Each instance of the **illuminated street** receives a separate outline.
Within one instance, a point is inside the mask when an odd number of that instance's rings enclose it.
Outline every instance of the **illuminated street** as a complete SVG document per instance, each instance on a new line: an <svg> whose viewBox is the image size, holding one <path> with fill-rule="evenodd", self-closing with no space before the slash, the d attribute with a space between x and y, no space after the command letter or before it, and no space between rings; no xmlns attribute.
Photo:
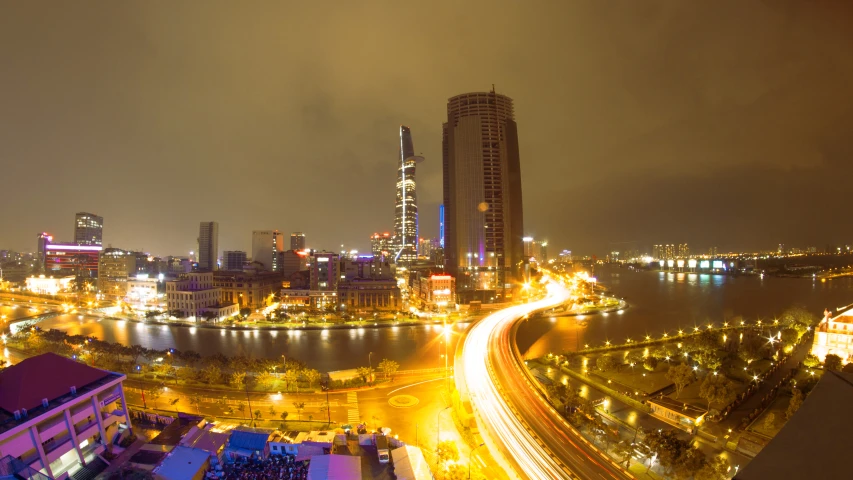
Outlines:
<svg viewBox="0 0 853 480"><path fill-rule="evenodd" d="M509 461L519 477L535 479L548 478L571 478L579 475L584 478L631 478L573 432L566 422L547 402L530 380L520 363L514 344L514 327L518 320L539 310L556 306L569 299L570 292L553 280L547 284L548 295L542 300L501 310L478 323L470 330L463 346L461 369L457 368L457 384L460 391L468 393L479 421L486 444L496 457L498 451Z"/></svg>

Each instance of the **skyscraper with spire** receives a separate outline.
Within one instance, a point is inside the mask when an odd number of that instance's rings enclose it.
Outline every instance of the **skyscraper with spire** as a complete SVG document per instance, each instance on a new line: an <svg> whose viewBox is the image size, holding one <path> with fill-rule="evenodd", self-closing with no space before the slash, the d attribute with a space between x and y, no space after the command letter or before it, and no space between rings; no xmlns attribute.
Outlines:
<svg viewBox="0 0 853 480"><path fill-rule="evenodd" d="M400 142L398 173L396 188L395 223L395 232L393 241L394 249L394 257L397 262L406 263L417 259L418 233L418 212L416 190L416 164L423 160L423 157L415 156L410 128L402 125L399 132Z"/></svg>

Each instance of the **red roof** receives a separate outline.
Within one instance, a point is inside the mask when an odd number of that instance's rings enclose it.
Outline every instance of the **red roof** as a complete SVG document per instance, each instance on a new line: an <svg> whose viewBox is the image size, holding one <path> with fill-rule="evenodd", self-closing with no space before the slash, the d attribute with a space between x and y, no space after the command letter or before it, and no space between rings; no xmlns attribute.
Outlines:
<svg viewBox="0 0 853 480"><path fill-rule="evenodd" d="M30 409L40 406L42 399L46 398L51 401L70 393L70 388L74 386L79 390L89 384L111 375L110 372L90 367L54 353L46 353L25 360L0 372L0 409L10 412L24 408Z"/></svg>

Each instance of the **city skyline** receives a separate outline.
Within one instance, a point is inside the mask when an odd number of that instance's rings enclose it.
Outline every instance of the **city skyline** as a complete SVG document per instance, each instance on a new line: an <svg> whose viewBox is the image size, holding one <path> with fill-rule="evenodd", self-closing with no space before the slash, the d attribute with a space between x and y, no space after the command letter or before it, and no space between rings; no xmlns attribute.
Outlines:
<svg viewBox="0 0 853 480"><path fill-rule="evenodd" d="M99 9L15 4L0 22L0 50L11 63L0 97L6 111L0 131L0 153L7 178L26 179L33 164L60 180L51 185L56 196L30 195L25 181L5 182L4 197L28 200L1 212L0 248L34 251L33 237L44 230L61 240L74 240L68 218L77 211L91 211L108 219L103 244L167 255L195 250L196 223L207 218L221 222L221 249L250 251L248 232L259 229L302 230L310 234L312 247L336 249L341 243L367 252L370 234L388 230L399 137L392 130L403 123L418 134L418 154L439 159L444 102L449 96L490 87L516 99L520 147L525 158L525 235L548 239L554 247L604 255L610 243L630 241L653 245L660 238L677 238L692 245L717 245L722 250L754 250L778 243L808 245L843 244L853 236L850 226L836 224L832 206L844 202L843 190L832 185L849 170L851 60L838 40L851 28L851 4L747 4L628 6L614 11L601 5L489 6L439 4L429 9L411 5L340 7L327 20L328 31L305 30L298 21L321 15L315 6L293 8L211 5L201 17L189 6L166 12L151 5L106 5ZM421 237L438 237L438 207L441 201L441 167L435 160L418 169ZM359 187L358 195L338 187L315 188L322 175L340 175ZM400 18L417 18L425 33L409 39ZM430 82L411 82L399 72L429 70ZM185 43L184 25L194 24L194 41ZM710 31L729 31L725 38L707 42ZM305 181L286 181L291 171L306 174ZM344 220L328 223L328 216L346 209ZM342 40L343 31L348 39L372 32L362 43ZM250 196L222 193L250 187ZM491 26L504 24L513 34ZM57 28L34 28L45 22Z"/></svg>

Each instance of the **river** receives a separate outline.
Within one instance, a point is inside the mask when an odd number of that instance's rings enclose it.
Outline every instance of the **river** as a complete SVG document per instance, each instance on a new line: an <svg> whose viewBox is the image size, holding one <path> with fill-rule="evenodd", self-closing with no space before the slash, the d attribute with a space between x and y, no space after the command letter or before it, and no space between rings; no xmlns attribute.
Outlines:
<svg viewBox="0 0 853 480"><path fill-rule="evenodd" d="M853 278L840 278L823 282L809 279L741 277L632 271L628 269L608 267L595 270L598 281L609 288L612 294L625 298L631 307L620 314L586 316L580 323L576 317L532 318L519 329L519 349L528 356L571 350L586 343L601 344L606 340L623 341L628 337L639 338L648 334L657 335L712 322L719 325L725 316L741 315L747 319L770 318L792 305L803 305L818 314L826 307L834 308L853 302ZM73 334L83 334L125 344L140 344L150 348L192 350L207 355L217 352L275 358L285 355L304 361L311 367L323 371L341 370L367 365L370 360L374 367L384 358L395 360L405 369L438 367L444 364L441 326L418 326L337 330L241 331L150 325L133 322L62 315L42 322L42 328L58 328ZM452 334L449 342L452 350L459 334Z"/></svg>
<svg viewBox="0 0 853 480"><path fill-rule="evenodd" d="M720 275L642 271L609 266L595 269L598 283L607 287L611 294L625 299L631 307L620 313L587 315L580 322L576 317L533 318L520 327L518 337L519 350L527 357L538 357L551 352L556 353L582 348L584 344L601 345L607 340L623 342L628 338L640 339L646 335L659 336L666 332L671 334L679 329L692 330L694 326L721 325L724 320L736 316L742 316L746 320L771 319L792 305L802 306L820 316L825 308L835 308L853 303L853 278L847 277L822 281L818 279Z"/></svg>

